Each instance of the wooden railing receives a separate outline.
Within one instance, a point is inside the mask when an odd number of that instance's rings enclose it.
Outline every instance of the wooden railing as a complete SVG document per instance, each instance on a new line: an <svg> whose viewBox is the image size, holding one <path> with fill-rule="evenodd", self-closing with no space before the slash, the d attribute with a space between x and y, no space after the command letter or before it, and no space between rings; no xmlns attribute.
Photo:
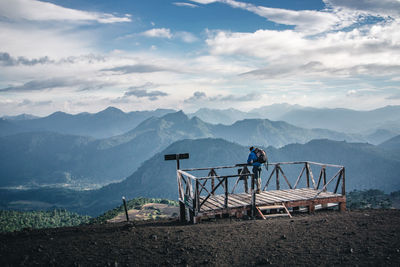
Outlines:
<svg viewBox="0 0 400 267"><path fill-rule="evenodd" d="M201 209L201 208L211 197L215 195L217 190L223 191L224 199L223 203L214 197L213 200L223 207L228 208L229 194L234 194L239 182L243 180L244 188L244 192L252 194L251 202L247 205L254 205L255 201L255 186L254 175L248 169L247 164L240 164L233 166L225 166L209 168L199 168L193 169L177 170L177 177L179 200L194 213L194 217ZM301 162L290 162L270 163L264 167L271 167L269 176L262 190L264 191L272 189L270 184L274 177L276 188L273 190L282 190L283 183L281 187L281 179L283 179L289 189L298 189L302 181L306 184L303 187L315 189L316 191L314 198L317 198L322 192L327 191L328 186L335 185L332 191L336 194L341 185L341 195L345 196L345 167L340 165L325 164L307 161ZM286 166L299 166L300 170L296 176L296 179L289 179L284 170ZM228 171L234 169L237 174L219 175L216 173L223 170ZM208 172L208 176L196 177L191 173L202 171ZM319 174L316 180L311 166L319 168ZM334 170L334 174L329 178L327 178L327 168ZM248 192L247 178L251 178L251 191ZM236 179L231 191L229 191L229 184L233 185L228 181Z"/></svg>
<svg viewBox="0 0 400 267"><path fill-rule="evenodd" d="M228 203L229 195L235 193L235 188L239 180L243 179L246 185L248 178L251 178L251 188L254 192L254 174L249 172L246 166L244 166L239 174L231 175L218 175L216 170L223 169L238 169L238 166L222 166L224 167L202 168L181 170L177 170L177 179L179 196L179 200L195 212L199 212L201 208L208 199L215 194L218 189L222 189L225 196L223 203L216 199L213 200L217 202L222 206L228 208ZM203 177L196 177L188 172L197 171L204 171L208 171L208 175ZM229 192L229 180L232 180L233 178L237 178L236 184L231 192ZM202 192L206 193L201 197ZM247 204L251 206L251 203Z"/></svg>
<svg viewBox="0 0 400 267"><path fill-rule="evenodd" d="M314 162L307 161L303 162L291 162L271 163L268 165L274 166L267 180L263 190L268 190L269 185L275 173L276 190L280 190L280 176L284 177L284 180L290 189L294 189L298 188L298 186L303 176L305 176L307 188L312 188L318 191L315 196L316 197L321 193L327 190L327 188L332 182L336 181L336 184L334 188L333 193L337 194L340 184L341 186L341 194L345 196L345 170L344 166L331 164L325 164ZM302 167L300 172L293 186L290 182L282 168L282 167L286 165L298 165ZM320 168L319 172L318 181L314 180L314 175L311 168L312 165ZM327 168L331 168L336 170L333 176L327 180ZM310 181L312 184L311 186Z"/></svg>

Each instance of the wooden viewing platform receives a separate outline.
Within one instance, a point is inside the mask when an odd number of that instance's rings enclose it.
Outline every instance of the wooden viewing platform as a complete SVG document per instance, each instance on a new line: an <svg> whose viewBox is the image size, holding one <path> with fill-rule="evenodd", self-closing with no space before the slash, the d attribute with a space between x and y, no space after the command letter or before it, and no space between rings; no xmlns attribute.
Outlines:
<svg viewBox="0 0 400 267"><path fill-rule="evenodd" d="M346 209L345 183L345 166L304 161L306 162L291 162L271 163L265 166L262 172L262 177L267 173L264 188L257 188L257 184L254 180L254 175L249 170L246 164L231 166L177 170L177 178L180 208L180 217L182 221L198 222L201 218L226 215L239 217L246 215L254 217L258 215L263 218L270 216L286 215L291 216L289 211L295 211L302 207L307 208L309 212L313 212L316 206L328 207L328 204L338 204L340 212ZM242 192L238 192L240 183L244 183ZM205 176L195 176L196 173L209 173ZM263 210L269 211L268 215L264 216ZM276 213L277 210L283 210L283 214ZM318 169L318 176L314 176L315 170ZM226 173L219 176L216 171ZM248 184L249 178L251 185L249 191ZM327 173L331 175L327 180ZM228 174L233 172L238 174ZM292 175L295 179L290 179ZM274 179L275 183L271 183Z"/></svg>

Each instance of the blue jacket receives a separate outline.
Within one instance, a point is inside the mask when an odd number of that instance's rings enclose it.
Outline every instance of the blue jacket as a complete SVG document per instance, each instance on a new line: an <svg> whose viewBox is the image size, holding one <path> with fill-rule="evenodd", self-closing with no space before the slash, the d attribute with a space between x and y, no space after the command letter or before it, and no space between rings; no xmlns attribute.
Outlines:
<svg viewBox="0 0 400 267"><path fill-rule="evenodd" d="M259 160L258 159L254 151L256 150L254 148L250 153L248 157L247 163L250 164L252 164L254 166L261 166L261 163L255 161Z"/></svg>

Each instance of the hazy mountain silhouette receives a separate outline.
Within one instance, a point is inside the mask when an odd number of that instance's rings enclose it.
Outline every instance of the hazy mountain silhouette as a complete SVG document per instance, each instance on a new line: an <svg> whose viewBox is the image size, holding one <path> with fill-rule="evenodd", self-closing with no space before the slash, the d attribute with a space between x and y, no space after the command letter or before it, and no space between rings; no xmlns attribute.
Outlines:
<svg viewBox="0 0 400 267"><path fill-rule="evenodd" d="M249 145L253 144L258 145L267 146L271 145L275 147L280 147L292 143L305 143L313 139L321 138L325 138L333 140L338 140L357 141L361 139L360 137L322 129L306 129L294 126L288 123L281 121L271 121L267 119L247 119L245 120L239 121L229 126L219 125L213 126L213 132L215 137L223 138L229 141L236 142L243 145Z"/></svg>
<svg viewBox="0 0 400 267"><path fill-rule="evenodd" d="M3 116L2 118L6 120L14 121L27 120L36 119L40 117L34 115L28 114L24 114L26 113L14 116Z"/></svg>
<svg viewBox="0 0 400 267"><path fill-rule="evenodd" d="M280 119L297 126L308 128L321 128L350 133L359 133L374 129L383 129L392 130L394 125L400 126L400 106L387 106L385 107L368 111L358 111L347 109L338 108L336 109L318 109L314 108L300 109L296 109L288 112L279 118Z"/></svg>
<svg viewBox="0 0 400 267"><path fill-rule="evenodd" d="M133 130L121 135L99 140L93 138L49 132L30 132L0 137L0 186L38 185L47 184L74 182L80 181L85 183L102 184L120 180L132 173L144 161L177 140L188 138L199 138L208 137L207 128L202 121L196 118L190 119L182 112L177 112L158 118L152 117L141 124ZM64 114L57 114L53 116L71 116Z"/></svg>
<svg viewBox="0 0 400 267"><path fill-rule="evenodd" d="M332 131L362 135L363 139L373 144L378 144L395 136L400 134L400 106L390 106L368 111L359 111L348 109L339 108L335 109L306 107L298 105L292 105L285 103L280 104L275 104L253 109L248 112L245 112L234 109L200 109L189 116L197 116L204 121L209 123L229 125L235 122L246 119L267 119L275 121L284 121L299 127L309 129L315 128L332 130Z"/></svg>
<svg viewBox="0 0 400 267"><path fill-rule="evenodd" d="M201 108L194 113L187 115L190 117L197 117L203 121L208 123L215 124L220 124L229 125L234 123L239 120L247 119L252 118L261 118L261 114L254 112L244 112L233 108L220 110L220 109Z"/></svg>
<svg viewBox="0 0 400 267"><path fill-rule="evenodd" d="M96 184L102 184L121 180L136 170L147 159L176 141L184 139L194 139L210 137L221 138L244 145L258 145L265 146L272 145L277 147L292 143L304 143L316 138L327 138L335 140L355 140L351 136L326 130L313 129L313 130L299 128L284 122L274 122L267 120L243 120L229 126L208 124L196 117L190 119L182 112L182 111L167 114L160 118L152 117L139 124L136 128L124 134L100 140L92 138L48 132L29 132L0 138L0 159L0 175L1 179L0 186L16 186L30 184L45 184L75 182L82 182ZM59 113L52 116L72 116L64 113Z"/></svg>
<svg viewBox="0 0 400 267"><path fill-rule="evenodd" d="M117 135L122 134L136 127L138 124L147 119L154 116L162 116L171 112L175 112L174 110L160 109L153 111L135 111L127 113L113 107L108 107L108 108L97 113L81 113L74 115L62 112L56 112L46 117L26 120L12 120L16 125L20 127L20 130L25 132L30 131L48 131L66 134L89 136L97 138L105 138ZM0 133L4 136L2 127L0 129Z"/></svg>

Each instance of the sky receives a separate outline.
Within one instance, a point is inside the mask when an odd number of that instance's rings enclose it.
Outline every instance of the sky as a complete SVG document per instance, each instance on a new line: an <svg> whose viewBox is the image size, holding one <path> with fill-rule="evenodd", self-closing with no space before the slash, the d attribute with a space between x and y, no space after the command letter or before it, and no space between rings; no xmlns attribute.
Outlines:
<svg viewBox="0 0 400 267"><path fill-rule="evenodd" d="M97 112L111 106L127 111L166 108L181 109L190 113L202 107L219 109L234 108L246 110L277 103L285 103L324 108L349 108L359 110L368 110L390 105L400 105L400 0L258 0L254 1L218 0L112 0L53 0L49 1L27 0L0 0L0 115L14 115L25 113L43 116L58 111L72 113Z"/></svg>

